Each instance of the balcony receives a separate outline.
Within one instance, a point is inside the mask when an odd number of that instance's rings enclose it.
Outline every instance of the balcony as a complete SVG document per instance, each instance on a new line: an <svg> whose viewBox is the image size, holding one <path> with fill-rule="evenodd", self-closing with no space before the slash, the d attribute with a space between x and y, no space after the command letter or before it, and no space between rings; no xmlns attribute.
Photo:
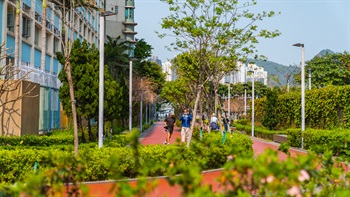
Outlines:
<svg viewBox="0 0 350 197"><path fill-rule="evenodd" d="M130 7L134 8L135 6L135 5L134 1L127 0L125 6L125 7L129 7L130 9Z"/></svg>
<svg viewBox="0 0 350 197"><path fill-rule="evenodd" d="M135 19L129 18L125 20L126 21L122 23L125 25L128 25L135 26L138 24L133 20Z"/></svg>

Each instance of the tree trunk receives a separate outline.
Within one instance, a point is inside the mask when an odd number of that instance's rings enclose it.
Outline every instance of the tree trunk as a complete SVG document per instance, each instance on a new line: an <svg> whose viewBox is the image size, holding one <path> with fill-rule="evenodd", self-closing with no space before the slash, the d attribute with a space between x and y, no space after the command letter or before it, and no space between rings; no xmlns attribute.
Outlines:
<svg viewBox="0 0 350 197"><path fill-rule="evenodd" d="M14 63L14 68L18 68L19 64L19 44L20 34L19 29L20 21L21 3L21 1L19 0L17 0L16 5L15 25L15 46Z"/></svg>
<svg viewBox="0 0 350 197"><path fill-rule="evenodd" d="M88 127L89 141L92 142L93 140L93 136L91 128L91 123L89 119L88 122Z"/></svg>
<svg viewBox="0 0 350 197"><path fill-rule="evenodd" d="M85 137L84 132L82 121L82 117L80 115L78 118L77 116L78 124L78 128L80 128L82 133L82 138L81 138L83 143L87 142L86 141Z"/></svg>
<svg viewBox="0 0 350 197"><path fill-rule="evenodd" d="M46 61L46 29L46 0L43 0L42 3L42 9L43 7L42 14L42 35L41 58L41 70L44 71L45 71Z"/></svg>
<svg viewBox="0 0 350 197"><path fill-rule="evenodd" d="M72 80L71 71L70 62L69 58L70 54L65 54L67 55L65 63L65 70L67 75L67 79L68 81L70 94L72 111L73 120L74 138L74 151L76 157L78 154L78 131L77 122L76 103L74 93L73 83Z"/></svg>
<svg viewBox="0 0 350 197"><path fill-rule="evenodd" d="M190 131L189 135L189 139L187 141L187 146L189 149L191 140L193 132L193 131L195 124L197 114L197 110L201 94L202 90L201 86L200 88L199 86L199 90L198 90L195 102L195 105L193 110L193 114L191 127L189 133Z"/></svg>

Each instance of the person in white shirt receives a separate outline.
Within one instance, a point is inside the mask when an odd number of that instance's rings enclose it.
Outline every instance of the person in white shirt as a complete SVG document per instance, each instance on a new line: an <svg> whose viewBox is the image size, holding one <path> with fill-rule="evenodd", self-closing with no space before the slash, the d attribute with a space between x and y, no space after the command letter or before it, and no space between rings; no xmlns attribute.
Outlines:
<svg viewBox="0 0 350 197"><path fill-rule="evenodd" d="M210 129L213 130L218 130L219 129L218 126L218 118L217 118L215 113L213 113L211 118L210 121Z"/></svg>

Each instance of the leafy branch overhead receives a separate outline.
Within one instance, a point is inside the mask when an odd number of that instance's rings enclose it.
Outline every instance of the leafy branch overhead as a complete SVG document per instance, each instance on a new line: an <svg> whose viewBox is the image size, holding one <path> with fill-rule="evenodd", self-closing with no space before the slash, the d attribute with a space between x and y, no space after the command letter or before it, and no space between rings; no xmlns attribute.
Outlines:
<svg viewBox="0 0 350 197"><path fill-rule="evenodd" d="M270 12L252 13L249 9L257 3L253 0L242 3L237 0L175 0L160 0L169 5L169 16L162 19L162 28L166 30L170 30L170 33L157 33L160 38L167 36L175 37L176 41L166 48L170 50L178 51L190 54L192 62L196 62L193 66L197 66L195 75L183 76L184 77L190 77L196 79L193 83L196 87L194 94L196 94L194 101L193 112L193 116L196 117L198 106L203 101L202 92L210 80L212 82L215 95L215 107L217 104L217 93L219 80L227 73L235 70L237 61L246 61L248 56L254 56L256 60L259 56L256 46L261 38L273 38L281 34L276 30L271 31L264 29L258 28L257 23L267 18L275 16L275 12L271 11ZM192 125L191 131L194 130Z"/></svg>

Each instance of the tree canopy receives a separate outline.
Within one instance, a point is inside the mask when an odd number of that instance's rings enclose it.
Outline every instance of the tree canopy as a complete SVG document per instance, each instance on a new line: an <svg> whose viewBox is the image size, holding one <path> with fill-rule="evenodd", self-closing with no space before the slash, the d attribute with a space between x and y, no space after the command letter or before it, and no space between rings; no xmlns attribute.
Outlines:
<svg viewBox="0 0 350 197"><path fill-rule="evenodd" d="M323 56L316 56L311 60L306 62L305 70L305 74L306 82L308 79L308 69L311 69L311 81L312 87L320 88L329 85L346 85L350 84L350 71L347 65L346 59L349 59L349 54L345 53L338 53L332 54L328 53ZM300 73L295 76L297 82L300 84Z"/></svg>
<svg viewBox="0 0 350 197"><path fill-rule="evenodd" d="M161 0L169 5L170 15L162 19L162 28L170 31L172 33L158 34L161 38L165 36L175 36L176 42L171 44L168 49L183 52L188 52L193 56L193 60L197 63L198 77L195 83L197 87L195 91L196 97L193 108L193 116L196 117L197 110L205 84L210 80L213 84L214 91L217 92L219 81L225 73L235 70L236 62L240 60L244 61L248 56L257 56L256 46L259 42L259 38L272 38L279 35L279 31L270 31L263 29L259 29L256 23L257 22L275 15L274 11L258 13L252 13L248 8L256 4L255 0L241 3L237 0L211 0L207 1L187 0L183 1L175 0ZM193 131L193 123L190 131ZM187 142L189 147L189 145L191 138Z"/></svg>

